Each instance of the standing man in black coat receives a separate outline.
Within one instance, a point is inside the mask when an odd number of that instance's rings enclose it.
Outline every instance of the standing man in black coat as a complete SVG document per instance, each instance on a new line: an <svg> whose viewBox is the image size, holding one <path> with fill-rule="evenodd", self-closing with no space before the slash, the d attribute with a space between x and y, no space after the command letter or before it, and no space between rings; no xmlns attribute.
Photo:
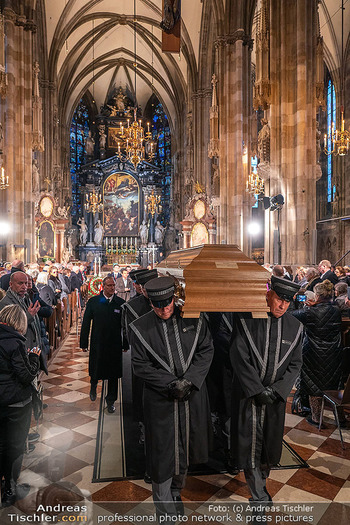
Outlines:
<svg viewBox="0 0 350 525"><path fill-rule="evenodd" d="M91 379L90 400L95 401L97 396L96 391L97 384L99 379L108 380L108 390L106 398L108 412L112 414L115 410L114 403L118 396L118 378L122 377L122 352L127 349L127 343L123 341L122 334L122 324L121 326L123 300L115 295L115 280L111 277L106 277L103 281L102 290L100 294L89 299L86 308L83 319L80 338L80 347L87 352L90 327L92 322L92 327L90 344L89 367L89 374Z"/></svg>
<svg viewBox="0 0 350 525"><path fill-rule="evenodd" d="M267 293L267 303L270 309L270 313L267 319L252 318L250 314L239 314L235 317L230 348L230 354L233 372L231 430L231 454L232 462L237 468L242 468L254 502L271 502L271 497L266 488L266 480L272 467L279 463L282 450L286 400L300 371L302 362L301 350L303 327L287 310L290 302L300 286L283 278L272 276L270 289Z"/></svg>

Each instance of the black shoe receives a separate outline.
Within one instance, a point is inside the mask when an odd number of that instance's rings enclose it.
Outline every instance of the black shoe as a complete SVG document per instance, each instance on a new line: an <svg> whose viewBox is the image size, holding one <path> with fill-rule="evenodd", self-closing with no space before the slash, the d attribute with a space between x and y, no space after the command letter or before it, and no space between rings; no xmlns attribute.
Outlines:
<svg viewBox="0 0 350 525"><path fill-rule="evenodd" d="M43 403L43 407L41 408L45 409L48 408L49 405L47 403Z"/></svg>
<svg viewBox="0 0 350 525"><path fill-rule="evenodd" d="M2 507L8 507L14 504L16 500L16 494L14 490L10 489L6 490L5 490L2 496Z"/></svg>
<svg viewBox="0 0 350 525"><path fill-rule="evenodd" d="M152 482L152 480L148 473L146 472L144 476L144 482L148 484L151 484Z"/></svg>
<svg viewBox="0 0 350 525"><path fill-rule="evenodd" d="M116 410L114 405L108 405L107 408L108 413L114 413L115 411Z"/></svg>
<svg viewBox="0 0 350 525"><path fill-rule="evenodd" d="M36 441L40 438L40 434L36 432L32 432L34 433L29 433L28 436L28 442L31 443Z"/></svg>
<svg viewBox="0 0 350 525"><path fill-rule="evenodd" d="M180 495L176 495L178 496L173 496L173 500L175 504L175 508L178 516L184 516L185 513L184 509L184 505L183 503Z"/></svg>
<svg viewBox="0 0 350 525"><path fill-rule="evenodd" d="M239 474L240 473L240 469L229 464L228 465L227 463L226 468L227 473L234 476Z"/></svg>
<svg viewBox="0 0 350 525"><path fill-rule="evenodd" d="M97 397L97 395L96 388L91 387L90 392L90 399L91 401L95 401Z"/></svg>

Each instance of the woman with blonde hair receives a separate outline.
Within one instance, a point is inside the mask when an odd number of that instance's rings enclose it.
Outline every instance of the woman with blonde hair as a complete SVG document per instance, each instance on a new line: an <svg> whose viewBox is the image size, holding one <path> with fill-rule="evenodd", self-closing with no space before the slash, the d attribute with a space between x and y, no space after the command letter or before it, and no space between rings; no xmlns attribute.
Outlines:
<svg viewBox="0 0 350 525"><path fill-rule="evenodd" d="M319 425L322 396L323 390L338 390L341 377L342 354L341 337L341 313L339 308L332 303L334 285L327 279L314 286L315 301L307 301L308 308L291 312L305 327L305 334L303 344L303 362L300 379L301 390L309 395L311 414L306 420L311 424L317 426ZM344 415L342 418L345 425Z"/></svg>
<svg viewBox="0 0 350 525"><path fill-rule="evenodd" d="M21 468L25 442L30 426L32 407L32 389L31 384L39 370L39 363L40 349L34 348L28 350L25 346L25 334L27 330L27 318L23 309L18 305L7 305L0 312L0 448L0 479L4 477L4 490L2 496L2 506L12 505L16 499L16 485Z"/></svg>

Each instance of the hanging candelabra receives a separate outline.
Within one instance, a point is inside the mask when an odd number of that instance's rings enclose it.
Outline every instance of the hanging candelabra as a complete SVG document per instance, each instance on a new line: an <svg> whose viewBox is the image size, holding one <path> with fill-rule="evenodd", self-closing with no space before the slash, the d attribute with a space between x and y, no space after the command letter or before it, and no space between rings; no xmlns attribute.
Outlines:
<svg viewBox="0 0 350 525"><path fill-rule="evenodd" d="M326 155L337 155L342 156L346 155L349 151L350 147L350 132L345 129L345 124L343 108L342 106L341 111L341 125L340 130L335 129L335 124L333 122L328 134L329 135L325 134L324 139L324 151Z"/></svg>
<svg viewBox="0 0 350 525"><path fill-rule="evenodd" d="M0 190L3 190L9 187L9 179L8 175L5 175L5 171L3 167L1 167L0 184Z"/></svg>
<svg viewBox="0 0 350 525"><path fill-rule="evenodd" d="M246 182L246 192L249 192L250 194L257 195L264 193L264 181L263 179L259 177L259 175L255 173L251 173L248 177L248 179Z"/></svg>
<svg viewBox="0 0 350 525"><path fill-rule="evenodd" d="M147 130L145 133L141 120L137 120L137 109L135 106L134 111L134 119L132 123L130 123L130 119L127 120L127 124L125 127L121 121L117 132L118 140L119 138L117 155L120 159L123 154L132 162L135 168L141 161L145 159L145 147L146 149L148 159L152 160L155 156L156 143L152 140L152 134L150 130L150 123L147 123Z"/></svg>
<svg viewBox="0 0 350 525"><path fill-rule="evenodd" d="M147 212L151 214L152 217L154 217L155 213L160 214L162 211L162 207L160 204L161 198L159 195L155 195L154 190L152 190L152 193L148 196L146 201L147 207Z"/></svg>
<svg viewBox="0 0 350 525"><path fill-rule="evenodd" d="M84 205L86 212L95 214L96 213L101 213L103 210L103 206L101 197L101 193L97 194L94 192L90 192L86 194L86 201Z"/></svg>
<svg viewBox="0 0 350 525"><path fill-rule="evenodd" d="M150 124L147 122L147 132L144 131L141 120L137 120L137 76L137 64L136 41L136 0L134 0L134 73L134 93L135 97L134 118L132 124L128 118L127 122L127 126L123 126L121 121L119 129L117 132L118 140L119 138L117 156L121 159L123 154L134 165L135 169L140 162L145 159L145 148L148 160L152 160L155 156L156 143L152 139L152 134L150 130ZM152 64L152 76L153 74L153 62Z"/></svg>
<svg viewBox="0 0 350 525"><path fill-rule="evenodd" d="M335 124L333 121L329 128L328 135L325 133L324 140L324 151L326 155L343 156L349 153L350 145L350 131L345 130L344 111L343 104L340 109L341 118L340 121L340 129L335 128ZM344 100L344 9L344 0L342 0L341 13L342 11L341 26L341 46L340 69L340 99L342 104Z"/></svg>

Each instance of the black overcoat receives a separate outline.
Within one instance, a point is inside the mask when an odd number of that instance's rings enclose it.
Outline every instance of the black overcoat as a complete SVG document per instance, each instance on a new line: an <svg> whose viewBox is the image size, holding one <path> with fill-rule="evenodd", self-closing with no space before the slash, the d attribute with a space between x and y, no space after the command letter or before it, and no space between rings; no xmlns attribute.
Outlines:
<svg viewBox="0 0 350 525"><path fill-rule="evenodd" d="M132 298L128 302L124 303L123 308L122 322L124 338L129 341L130 324L135 320L152 310L152 308L149 300L143 294ZM132 372L132 394L133 416L134 420L139 422L144 421L143 408L143 403L142 399L143 395L143 380Z"/></svg>
<svg viewBox="0 0 350 525"><path fill-rule="evenodd" d="M278 464L281 455L284 426L286 400L300 371L301 365L301 348L303 329L302 325L290 314L286 313L278 319L270 315L267 319L251 319L249 314L235 316L230 349L230 354L233 372L231 430L231 448L232 464L240 468L253 468L263 465L272 466ZM265 390L265 386L271 386L278 395L278 400L272 405L258 406L253 397Z"/></svg>
<svg viewBox="0 0 350 525"><path fill-rule="evenodd" d="M128 346L123 341L121 324L123 300L115 295L109 303L102 293L89 299L86 306L81 329L80 342L80 348L88 348L89 335L91 323L92 323L89 360L89 376L95 380L122 377L122 350Z"/></svg>
<svg viewBox="0 0 350 525"><path fill-rule="evenodd" d="M303 355L303 364L301 372L301 390L307 394L313 396L321 396L323 390L338 390L342 371L341 318L341 312L337 305L333 305L329 302L321 302L304 309L292 313L305 327L305 332L302 349Z"/></svg>
<svg viewBox="0 0 350 525"><path fill-rule="evenodd" d="M210 411L205 379L213 357L213 345L207 322L202 315L197 319L183 319L177 307L173 316L165 321L159 318L153 310L130 324L130 341L133 369L135 374L144 380L144 405L146 452L147 471L154 482L161 483L176 475L185 473L190 462L194 464L207 462L211 431ZM188 401L169 400L167 385L181 377L193 382L194 388Z"/></svg>
<svg viewBox="0 0 350 525"><path fill-rule="evenodd" d="M212 412L216 412L226 418L231 418L232 376L232 368L230 358L230 343L232 332L232 313L223 313L213 312L204 315L208 315L210 331L213 339L214 349L214 356L207 378L207 385L211 409Z"/></svg>

